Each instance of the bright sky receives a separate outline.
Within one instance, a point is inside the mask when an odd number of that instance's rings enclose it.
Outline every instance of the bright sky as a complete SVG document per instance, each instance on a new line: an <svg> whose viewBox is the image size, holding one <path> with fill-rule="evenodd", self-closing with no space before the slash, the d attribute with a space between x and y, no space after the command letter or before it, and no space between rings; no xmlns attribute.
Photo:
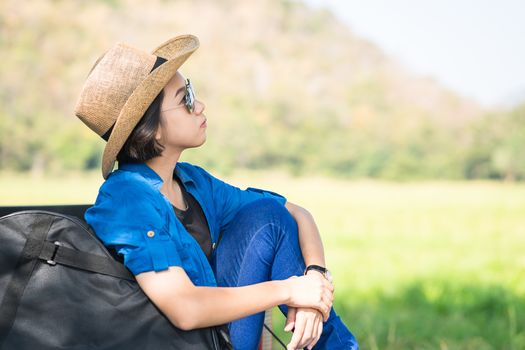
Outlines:
<svg viewBox="0 0 525 350"><path fill-rule="evenodd" d="M425 1L409 0L302 0L311 5L328 7L347 24L354 33L375 43L386 53L394 57L415 73L433 76L444 85L487 106L516 104L525 101L525 0L429 0Z"/></svg>

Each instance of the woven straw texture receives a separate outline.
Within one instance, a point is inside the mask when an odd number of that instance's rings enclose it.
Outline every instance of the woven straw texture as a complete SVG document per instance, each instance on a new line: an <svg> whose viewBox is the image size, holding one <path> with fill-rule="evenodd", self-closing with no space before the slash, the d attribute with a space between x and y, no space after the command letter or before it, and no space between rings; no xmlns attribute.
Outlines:
<svg viewBox="0 0 525 350"><path fill-rule="evenodd" d="M101 137L113 126L111 133L103 153L102 164L102 174L105 179L113 169L117 155L127 139L151 103L177 71L180 67L199 46L198 38L192 35L182 35L169 40L158 47L151 54L122 43L117 43L102 56L95 64L85 82L75 108L75 114L91 129ZM168 60L152 71L157 56Z"/></svg>

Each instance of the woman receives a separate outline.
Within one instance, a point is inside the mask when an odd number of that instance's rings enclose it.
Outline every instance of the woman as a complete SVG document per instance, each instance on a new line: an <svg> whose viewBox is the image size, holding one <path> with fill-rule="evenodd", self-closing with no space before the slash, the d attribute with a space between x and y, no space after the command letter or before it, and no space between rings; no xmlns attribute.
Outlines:
<svg viewBox="0 0 525 350"><path fill-rule="evenodd" d="M102 170L105 181L101 187L95 205L87 211L85 218L107 247L113 249L120 255L146 294L174 325L184 330L228 323L232 341L236 349L256 349L261 334L264 310L278 305L287 317L285 330L294 332L288 349L358 349L355 339L332 309L334 287L328 279L320 236L312 216L304 209L276 193L252 188L241 190L214 177L200 167L178 161L184 149L198 147L205 142L207 122L204 104L196 99L190 82L177 70L199 46L198 39L190 34L171 39L149 54L123 44L116 44L96 62L85 83L75 110L76 115L107 142L102 158ZM119 168L112 172L116 159Z"/></svg>

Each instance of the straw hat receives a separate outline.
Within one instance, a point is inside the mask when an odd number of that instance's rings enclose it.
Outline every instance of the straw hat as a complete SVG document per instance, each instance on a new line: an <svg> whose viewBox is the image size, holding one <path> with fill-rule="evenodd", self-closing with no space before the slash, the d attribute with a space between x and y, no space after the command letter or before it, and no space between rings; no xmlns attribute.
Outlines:
<svg viewBox="0 0 525 350"><path fill-rule="evenodd" d="M102 160L102 174L105 179L113 169L116 157L127 139L151 103L190 55L199 47L198 38L192 35L182 35L169 40L154 50L151 54L122 43L117 43L110 49L96 62L83 86L80 96L75 108L75 114L90 128L100 136L107 141Z"/></svg>

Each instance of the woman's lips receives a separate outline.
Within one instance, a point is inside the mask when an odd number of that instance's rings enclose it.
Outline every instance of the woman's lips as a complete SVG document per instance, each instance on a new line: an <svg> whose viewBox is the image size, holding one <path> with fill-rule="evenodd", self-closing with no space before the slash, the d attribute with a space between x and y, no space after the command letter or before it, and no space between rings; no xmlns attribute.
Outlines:
<svg viewBox="0 0 525 350"><path fill-rule="evenodd" d="M207 120L205 119L201 125L200 127L202 128L206 128L207 126Z"/></svg>

